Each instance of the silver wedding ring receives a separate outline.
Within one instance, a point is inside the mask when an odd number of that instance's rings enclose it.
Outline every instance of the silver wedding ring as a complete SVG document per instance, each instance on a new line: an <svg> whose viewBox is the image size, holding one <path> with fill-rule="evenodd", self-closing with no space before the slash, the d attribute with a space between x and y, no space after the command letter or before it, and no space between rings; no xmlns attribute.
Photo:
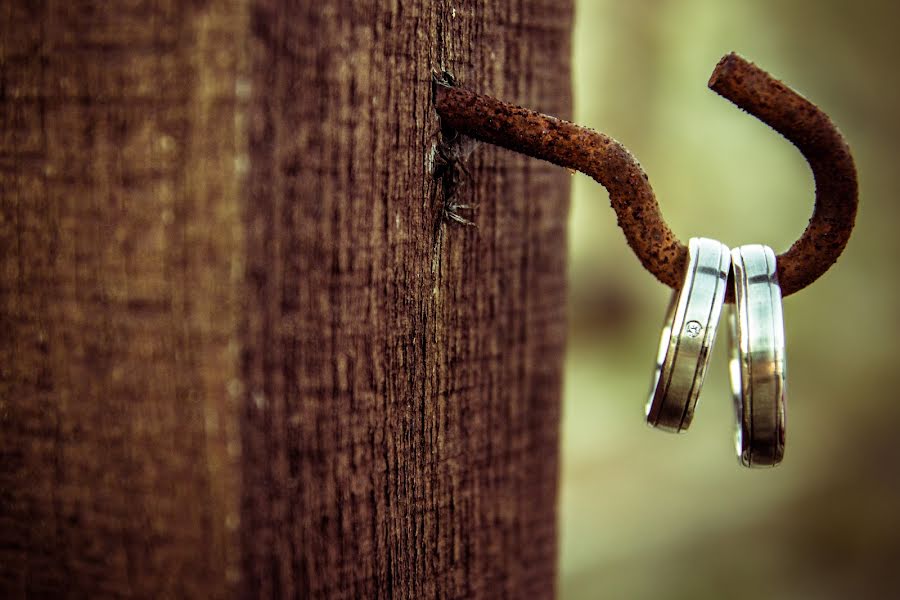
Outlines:
<svg viewBox="0 0 900 600"><path fill-rule="evenodd" d="M729 248L720 242L704 238L691 238L689 245L689 260L682 289L673 295L662 332L656 368L650 397L646 407L647 422L654 427L674 432L684 431L690 425L697 400L705 375L723 304L730 264Z"/></svg>
<svg viewBox="0 0 900 600"><path fill-rule="evenodd" d="M774 466L782 460L784 454L785 432L785 344L781 289L777 279L775 254L769 247L761 245L746 245L732 250L731 255L734 278L735 308L730 312L731 352L729 367L732 390L737 416L736 448L741 464L750 467Z"/></svg>

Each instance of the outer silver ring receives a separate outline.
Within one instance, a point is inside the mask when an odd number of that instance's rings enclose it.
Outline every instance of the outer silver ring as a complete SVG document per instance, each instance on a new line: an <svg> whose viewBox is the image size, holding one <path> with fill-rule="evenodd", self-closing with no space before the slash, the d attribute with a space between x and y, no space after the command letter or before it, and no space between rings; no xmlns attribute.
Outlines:
<svg viewBox="0 0 900 600"><path fill-rule="evenodd" d="M783 459L785 440L785 341L781 290L777 279L775 254L770 247L759 245L746 245L732 250L732 266L734 275L735 307L730 313L731 355L729 366L732 391L737 417L736 448L741 464L750 467L774 466Z"/></svg>
<svg viewBox="0 0 900 600"><path fill-rule="evenodd" d="M724 300L730 263L729 248L718 241L704 238L691 238L688 245L689 260L682 288L673 295L662 332L656 368L649 400L645 411L648 423L654 427L680 433L690 425L700 390L704 379Z"/></svg>

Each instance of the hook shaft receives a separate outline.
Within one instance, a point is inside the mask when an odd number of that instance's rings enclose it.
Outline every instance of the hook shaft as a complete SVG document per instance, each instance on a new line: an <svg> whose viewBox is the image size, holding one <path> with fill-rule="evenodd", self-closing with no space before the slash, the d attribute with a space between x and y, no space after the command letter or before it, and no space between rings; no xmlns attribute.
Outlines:
<svg viewBox="0 0 900 600"><path fill-rule="evenodd" d="M454 82L434 77L434 103L443 125L471 137L587 174L607 188L611 203L628 243L646 269L662 282L674 289L680 285L687 262L687 248L677 238L665 222L647 176L638 162L622 144L599 132L455 86ZM800 290L816 280L836 261L846 244L854 223L857 204L857 184L856 171L846 142L828 117L813 104L757 66L733 53L722 58L708 83L711 89L769 125L797 146L811 166L816 182L816 202L809 224L797 242L786 252L778 257L778 274L784 296Z"/></svg>
<svg viewBox="0 0 900 600"><path fill-rule="evenodd" d="M449 127L465 135L587 174L607 189L612 206L629 244L645 268L667 285L674 288L680 285L687 256L687 249L678 240L661 216L657 202L647 176L636 159L623 145L606 135L570 122L500 101L435 79L434 94L435 107L441 118L442 127Z"/></svg>

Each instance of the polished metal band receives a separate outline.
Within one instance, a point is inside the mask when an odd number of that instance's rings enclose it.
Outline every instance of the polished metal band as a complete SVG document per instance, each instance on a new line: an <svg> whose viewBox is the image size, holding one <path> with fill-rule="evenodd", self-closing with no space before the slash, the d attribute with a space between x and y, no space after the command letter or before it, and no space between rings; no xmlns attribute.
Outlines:
<svg viewBox="0 0 900 600"><path fill-rule="evenodd" d="M651 425L668 431L679 432L685 430L690 424L709 360L710 351L714 341L724 299L730 262L729 248L717 241L703 238L692 238L689 243L689 260L682 289L673 295L662 332L655 374L650 397L646 407L647 422Z"/></svg>
<svg viewBox="0 0 900 600"><path fill-rule="evenodd" d="M746 245L732 250L732 265L734 277L735 307L730 313L731 351L729 370L737 417L736 448L741 464L750 467L774 466L782 460L784 454L785 432L785 344L781 289L777 279L775 254L769 247L760 245Z"/></svg>

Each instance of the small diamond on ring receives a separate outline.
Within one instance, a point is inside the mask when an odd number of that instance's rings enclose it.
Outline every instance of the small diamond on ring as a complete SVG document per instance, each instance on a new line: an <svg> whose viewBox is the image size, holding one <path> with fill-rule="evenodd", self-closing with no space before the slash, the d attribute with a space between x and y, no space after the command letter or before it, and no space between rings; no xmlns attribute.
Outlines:
<svg viewBox="0 0 900 600"><path fill-rule="evenodd" d="M697 337L701 332L703 328L701 324L697 321L691 321L686 324L685 329L685 333L690 337Z"/></svg>

